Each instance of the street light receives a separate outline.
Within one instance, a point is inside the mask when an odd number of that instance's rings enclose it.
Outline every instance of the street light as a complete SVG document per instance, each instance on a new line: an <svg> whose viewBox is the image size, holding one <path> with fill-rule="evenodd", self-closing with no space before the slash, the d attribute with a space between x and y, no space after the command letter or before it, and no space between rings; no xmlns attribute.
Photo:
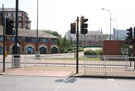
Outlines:
<svg viewBox="0 0 135 91"><path fill-rule="evenodd" d="M39 4L39 0L37 0L37 32L36 45L36 54L37 58L39 54L38 45L38 12Z"/></svg>
<svg viewBox="0 0 135 91"><path fill-rule="evenodd" d="M117 41L118 39L118 21L115 19L110 19L116 22L117 28Z"/></svg>
<svg viewBox="0 0 135 91"><path fill-rule="evenodd" d="M107 10L110 14L110 41L111 39L111 17L112 15L110 10L108 9L102 8L102 10Z"/></svg>

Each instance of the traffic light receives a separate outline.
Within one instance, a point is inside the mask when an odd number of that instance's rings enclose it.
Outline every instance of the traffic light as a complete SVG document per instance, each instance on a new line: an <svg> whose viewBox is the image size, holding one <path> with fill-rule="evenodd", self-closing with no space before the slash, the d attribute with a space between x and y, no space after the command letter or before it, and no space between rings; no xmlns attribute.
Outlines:
<svg viewBox="0 0 135 91"><path fill-rule="evenodd" d="M132 33L132 28L126 30L128 31L127 35L126 40L125 38L126 44L130 44L130 46L133 42L132 41L133 38Z"/></svg>
<svg viewBox="0 0 135 91"><path fill-rule="evenodd" d="M6 18L6 30L5 34L8 35L14 35L15 32L13 24L13 20L10 18Z"/></svg>
<svg viewBox="0 0 135 91"><path fill-rule="evenodd" d="M71 31L70 29L71 34L76 34L76 23L71 23Z"/></svg>
<svg viewBox="0 0 135 91"><path fill-rule="evenodd" d="M88 20L89 19L85 19L82 15L81 20L81 26L80 30L81 28L80 32L81 34L85 34L88 33L88 29L86 28L88 28L88 24L86 23Z"/></svg>

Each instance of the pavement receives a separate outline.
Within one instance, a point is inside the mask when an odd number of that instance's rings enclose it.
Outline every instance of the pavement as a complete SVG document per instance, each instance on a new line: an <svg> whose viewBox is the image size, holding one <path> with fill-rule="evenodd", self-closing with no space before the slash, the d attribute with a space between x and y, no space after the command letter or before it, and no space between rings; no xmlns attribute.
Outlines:
<svg viewBox="0 0 135 91"><path fill-rule="evenodd" d="M76 66L65 66L67 67L63 66L29 66L31 67L16 68L12 68L8 69L7 68L5 72L0 71L0 75L19 75L34 76L53 76L68 77L74 75L76 70L75 67Z"/></svg>

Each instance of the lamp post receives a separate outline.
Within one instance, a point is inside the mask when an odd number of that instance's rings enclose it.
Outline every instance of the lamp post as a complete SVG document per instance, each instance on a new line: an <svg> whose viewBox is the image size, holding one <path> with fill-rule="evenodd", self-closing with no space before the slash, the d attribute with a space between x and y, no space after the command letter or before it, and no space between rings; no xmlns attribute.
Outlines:
<svg viewBox="0 0 135 91"><path fill-rule="evenodd" d="M111 39L111 21L112 15L110 10L108 9L102 8L102 10L107 10L109 12L110 16L110 41Z"/></svg>
<svg viewBox="0 0 135 91"><path fill-rule="evenodd" d="M39 4L39 0L37 0L37 30L36 35L37 33L36 44L36 57L39 57L39 53L38 46L38 12Z"/></svg>
<svg viewBox="0 0 135 91"><path fill-rule="evenodd" d="M117 41L118 39L118 21L115 19L111 19L116 22L117 28Z"/></svg>

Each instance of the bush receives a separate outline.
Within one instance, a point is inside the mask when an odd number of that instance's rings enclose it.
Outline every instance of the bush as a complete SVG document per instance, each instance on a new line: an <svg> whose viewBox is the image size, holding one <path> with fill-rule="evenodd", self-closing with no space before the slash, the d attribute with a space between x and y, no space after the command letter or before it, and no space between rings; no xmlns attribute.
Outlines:
<svg viewBox="0 0 135 91"><path fill-rule="evenodd" d="M103 51L101 50L88 50L84 52L84 55L102 55L103 53Z"/></svg>
<svg viewBox="0 0 135 91"><path fill-rule="evenodd" d="M80 48L80 46L78 50L80 52L84 51L84 48Z"/></svg>
<svg viewBox="0 0 135 91"><path fill-rule="evenodd" d="M85 55L96 55L96 52L92 50L87 50L89 51L85 51L84 54Z"/></svg>
<svg viewBox="0 0 135 91"><path fill-rule="evenodd" d="M96 50L96 54L99 55L103 55L103 50Z"/></svg>

